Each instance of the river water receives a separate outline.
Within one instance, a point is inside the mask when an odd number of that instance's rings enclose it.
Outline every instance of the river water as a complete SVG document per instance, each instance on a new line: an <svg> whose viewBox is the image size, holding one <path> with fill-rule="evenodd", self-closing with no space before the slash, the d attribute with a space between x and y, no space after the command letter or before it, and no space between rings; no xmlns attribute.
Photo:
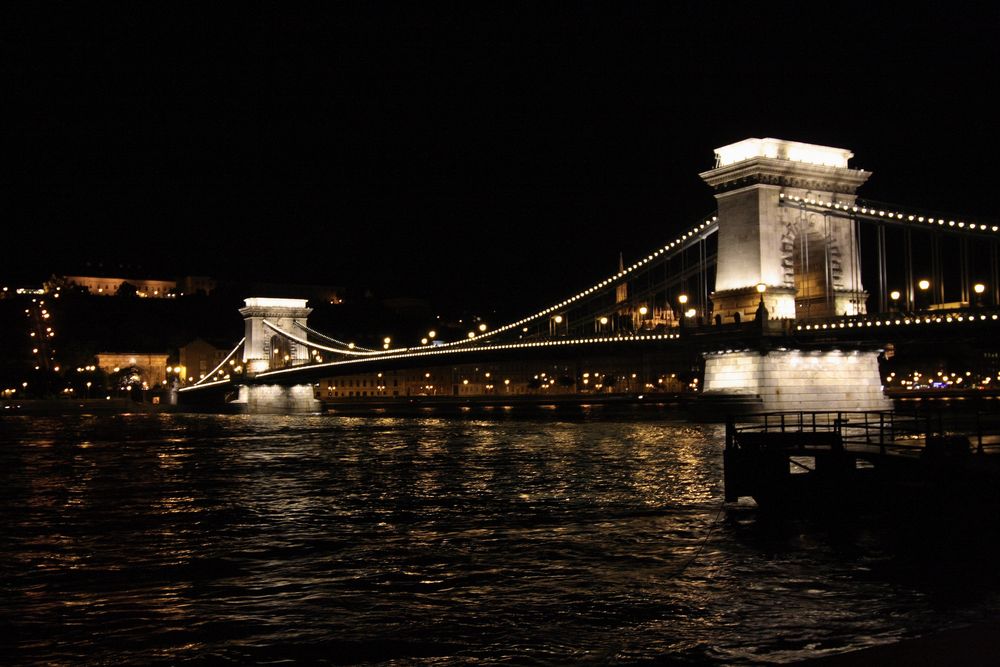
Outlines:
<svg viewBox="0 0 1000 667"><path fill-rule="evenodd" d="M0 656L5 664L385 663L390 664L584 664L788 662L891 641L998 615L1000 587L980 538L966 529L925 534L882 520L825 521L760 517L751 503L722 510L722 426L691 424L663 414L613 415L578 410L563 414L396 417L144 415L0 418Z"/></svg>

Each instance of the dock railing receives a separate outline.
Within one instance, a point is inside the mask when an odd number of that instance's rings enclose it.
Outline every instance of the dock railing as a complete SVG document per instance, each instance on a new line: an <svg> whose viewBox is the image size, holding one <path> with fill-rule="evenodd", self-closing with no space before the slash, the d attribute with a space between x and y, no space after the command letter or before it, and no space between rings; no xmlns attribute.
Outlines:
<svg viewBox="0 0 1000 667"><path fill-rule="evenodd" d="M752 434L831 434L844 448L859 452L907 455L920 454L928 445L946 442L957 443L966 438L969 446L978 454L1000 451L1000 411L983 411L967 412L936 410L912 411L883 410L879 411L798 411L761 413L741 416L739 424L733 416L727 420L726 449L740 449L746 441L760 442L760 436L742 437Z"/></svg>

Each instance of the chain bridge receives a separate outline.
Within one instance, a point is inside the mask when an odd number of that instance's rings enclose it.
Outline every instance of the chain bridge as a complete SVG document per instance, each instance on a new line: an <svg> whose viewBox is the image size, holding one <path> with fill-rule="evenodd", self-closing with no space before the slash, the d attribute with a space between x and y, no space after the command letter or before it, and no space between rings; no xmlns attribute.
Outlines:
<svg viewBox="0 0 1000 667"><path fill-rule="evenodd" d="M877 357L887 345L954 340L958 336L989 342L1000 333L1000 273L998 224L860 199L856 192L872 174L847 165L853 154L845 149L768 138L749 139L716 149L714 167L699 175L714 191L718 208L629 265L545 308L485 331L471 331L462 340L430 341L415 347L361 348L308 327L309 308L303 299L247 298L243 309L245 336L216 369L180 392L182 402L225 395L250 412L319 411L313 385L323 379L409 368L639 354L660 360L699 357L704 363L701 397L752 395L764 410L866 410L886 408Z"/></svg>

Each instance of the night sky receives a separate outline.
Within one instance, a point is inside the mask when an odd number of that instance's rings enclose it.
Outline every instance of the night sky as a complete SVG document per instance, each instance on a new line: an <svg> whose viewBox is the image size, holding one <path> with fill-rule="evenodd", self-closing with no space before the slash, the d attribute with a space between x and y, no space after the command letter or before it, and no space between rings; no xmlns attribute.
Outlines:
<svg viewBox="0 0 1000 667"><path fill-rule="evenodd" d="M141 264L154 275L196 274L373 288L380 296L424 296L441 305L516 314L577 289L615 268L619 250L627 260L644 254L715 207L711 191L696 175L712 166L713 148L749 137L768 136L851 148L854 165L875 172L861 193L867 198L996 220L995 160L1000 150L996 103L1000 23L997 5L974 10L938 2L935 10L826 3L808 15L796 4L755 3L571 6L501 5L488 12L473 2L431 11L419 4L360 3L313 14L283 3L267 13L234 5L227 15L187 14L166 2L158 14L131 6L79 9L58 5L5 19L1 56L6 88L3 212L0 273L10 276L76 271L85 262Z"/></svg>

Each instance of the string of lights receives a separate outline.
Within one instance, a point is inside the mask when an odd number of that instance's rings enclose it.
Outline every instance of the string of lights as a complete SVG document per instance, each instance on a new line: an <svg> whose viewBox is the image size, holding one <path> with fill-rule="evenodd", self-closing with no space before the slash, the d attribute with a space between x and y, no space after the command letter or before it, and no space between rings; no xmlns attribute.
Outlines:
<svg viewBox="0 0 1000 667"><path fill-rule="evenodd" d="M315 330L305 325L300 322L296 321L294 325L308 334L312 335L330 342L339 345L348 350L357 350L365 352L379 352L379 351L357 345L352 342L344 342Z"/></svg>
<svg viewBox="0 0 1000 667"><path fill-rule="evenodd" d="M814 332L834 329L901 326L931 324L974 323L989 321L997 321L1000 317L997 313L972 313L956 314L913 316L890 318L853 318L845 321L841 320L831 320L826 322L796 325L796 331Z"/></svg>
<svg viewBox="0 0 1000 667"><path fill-rule="evenodd" d="M602 289L610 286L658 258L668 259L688 248L693 241L701 239L718 230L718 216L713 216L691 228L665 245L620 271L596 283L572 296L535 313L518 320L478 334L471 332L467 339L450 342L439 343L438 347L447 347L459 345L467 345L525 325L550 315ZM661 257L668 252L667 257Z"/></svg>
<svg viewBox="0 0 1000 667"><path fill-rule="evenodd" d="M205 383L231 359L233 358L237 351L241 349L246 339L244 336L220 363L207 374L201 378L190 387L185 389L197 387Z"/></svg>
<svg viewBox="0 0 1000 667"><path fill-rule="evenodd" d="M780 193L779 200L793 204L810 206L853 214L871 219L884 219L889 221L914 223L918 225L933 225L972 232L1000 232L1000 225L989 225L982 223L970 222L896 211L887 210L866 205L860 200L852 204L848 204L815 198L805 198L797 196L790 196Z"/></svg>
<svg viewBox="0 0 1000 667"><path fill-rule="evenodd" d="M460 350L446 350L439 348L410 351L400 351L379 355L376 360L381 361L410 358L429 357L444 354L464 353L552 347L571 345L588 345L604 343L617 343L644 342L656 340L676 340L680 338L679 334L639 334L635 335L614 336L546 341L538 341L492 345L482 345L471 347L464 347ZM309 370L320 368L330 368L348 365L355 365L369 361L371 359L352 359L308 365ZM257 374L256 378L267 378L302 371L304 366L295 367L262 372Z"/></svg>

